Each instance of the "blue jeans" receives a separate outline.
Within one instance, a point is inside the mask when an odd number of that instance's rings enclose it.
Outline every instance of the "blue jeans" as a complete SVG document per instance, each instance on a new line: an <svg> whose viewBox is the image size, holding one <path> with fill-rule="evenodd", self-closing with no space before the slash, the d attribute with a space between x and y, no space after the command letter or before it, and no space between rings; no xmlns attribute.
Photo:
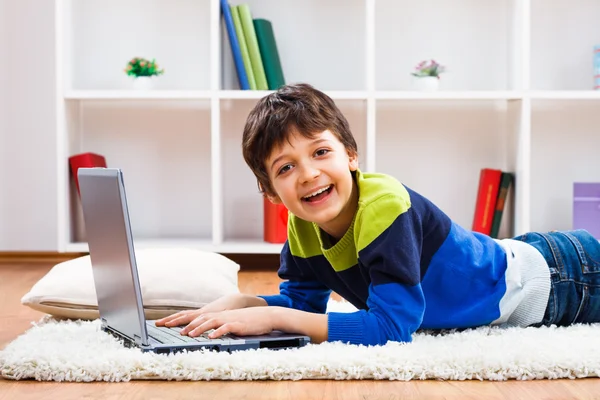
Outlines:
<svg viewBox="0 0 600 400"><path fill-rule="evenodd" d="M600 322L600 242L584 230L575 230L573 231L554 231L546 233L532 232L513 238L530 244L540 251L548 263L551 275L551 287L548 304L543 320L540 325L569 325L575 323L583 323Z"/></svg>

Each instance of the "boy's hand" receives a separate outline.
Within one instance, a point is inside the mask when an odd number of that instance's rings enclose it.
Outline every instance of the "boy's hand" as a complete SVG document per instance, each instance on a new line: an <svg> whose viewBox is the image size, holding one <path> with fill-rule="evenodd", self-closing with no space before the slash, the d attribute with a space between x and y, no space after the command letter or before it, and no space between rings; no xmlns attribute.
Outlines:
<svg viewBox="0 0 600 400"><path fill-rule="evenodd" d="M249 307L260 306L266 306L266 300L253 296L237 293L233 294L224 296L212 302L197 310L187 310L178 312L156 321L156 326L163 326L170 327L186 325L193 321L200 316L209 313L213 313L227 310L231 310Z"/></svg>
<svg viewBox="0 0 600 400"><path fill-rule="evenodd" d="M209 334L209 338L217 338L228 333L241 336L248 335L256 335L267 334L274 330L273 314L273 307L257 307L206 313L201 314L188 324L180 333L191 337L195 337L209 330L214 329L214 331Z"/></svg>

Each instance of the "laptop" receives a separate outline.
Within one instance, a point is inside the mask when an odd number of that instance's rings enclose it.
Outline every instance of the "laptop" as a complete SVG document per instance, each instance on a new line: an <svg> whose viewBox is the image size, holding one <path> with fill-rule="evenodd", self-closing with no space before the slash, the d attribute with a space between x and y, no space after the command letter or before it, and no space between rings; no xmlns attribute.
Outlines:
<svg viewBox="0 0 600 400"><path fill-rule="evenodd" d="M262 348L276 349L301 347L310 342L310 338L303 335L288 334L278 331L265 335L249 336L238 336L230 334L216 339L209 339L206 334L194 338L180 334L181 327L156 327L154 320L146 320L138 275L122 170L114 168L78 168L78 177L80 194L102 329L120 338L126 347L137 347L144 351L160 353L172 353L206 348L218 351L231 351Z"/></svg>

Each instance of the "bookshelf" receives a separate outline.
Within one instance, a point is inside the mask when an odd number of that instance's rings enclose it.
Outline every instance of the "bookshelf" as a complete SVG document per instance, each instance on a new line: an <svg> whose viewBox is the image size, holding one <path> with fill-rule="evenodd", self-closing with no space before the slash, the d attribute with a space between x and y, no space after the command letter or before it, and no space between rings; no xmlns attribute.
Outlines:
<svg viewBox="0 0 600 400"><path fill-rule="evenodd" d="M578 0L577 7L566 0L443 1L373 0L247 0L254 17L272 20L286 82L308 82L329 94L347 116L359 145L361 169L390 173L435 202L458 223L471 227L480 168L489 167L516 172L515 200L508 209L513 218L501 228L501 237L531 230L571 229L572 182L600 180L600 91L592 91L592 48L600 42L600 27L594 18L600 11L598 0ZM136 246L185 246L227 253L278 253L282 246L262 242L262 199L241 154L241 131L250 108L269 91L240 91L228 41L221 19L219 0L111 0L99 1L56 0L57 115L58 251L87 251L80 205L70 184L67 157L86 150L105 154L108 164L124 170ZM166 71L153 91L134 91L122 70L132 56L154 57ZM414 92L409 73L417 62L431 57L449 67L438 92Z"/></svg>

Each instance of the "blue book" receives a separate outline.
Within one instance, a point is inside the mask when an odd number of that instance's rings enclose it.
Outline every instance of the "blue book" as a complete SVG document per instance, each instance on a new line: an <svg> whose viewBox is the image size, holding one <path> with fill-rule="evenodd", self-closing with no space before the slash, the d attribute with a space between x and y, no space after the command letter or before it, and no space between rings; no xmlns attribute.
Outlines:
<svg viewBox="0 0 600 400"><path fill-rule="evenodd" d="M230 8L227 0L220 0L222 14L224 19L230 42L233 58L237 73L239 83L241 90L250 90L250 86L242 58L240 46L233 21Z"/></svg>
<svg viewBox="0 0 600 400"><path fill-rule="evenodd" d="M600 45L596 45L594 48L594 89L596 90L600 90Z"/></svg>

